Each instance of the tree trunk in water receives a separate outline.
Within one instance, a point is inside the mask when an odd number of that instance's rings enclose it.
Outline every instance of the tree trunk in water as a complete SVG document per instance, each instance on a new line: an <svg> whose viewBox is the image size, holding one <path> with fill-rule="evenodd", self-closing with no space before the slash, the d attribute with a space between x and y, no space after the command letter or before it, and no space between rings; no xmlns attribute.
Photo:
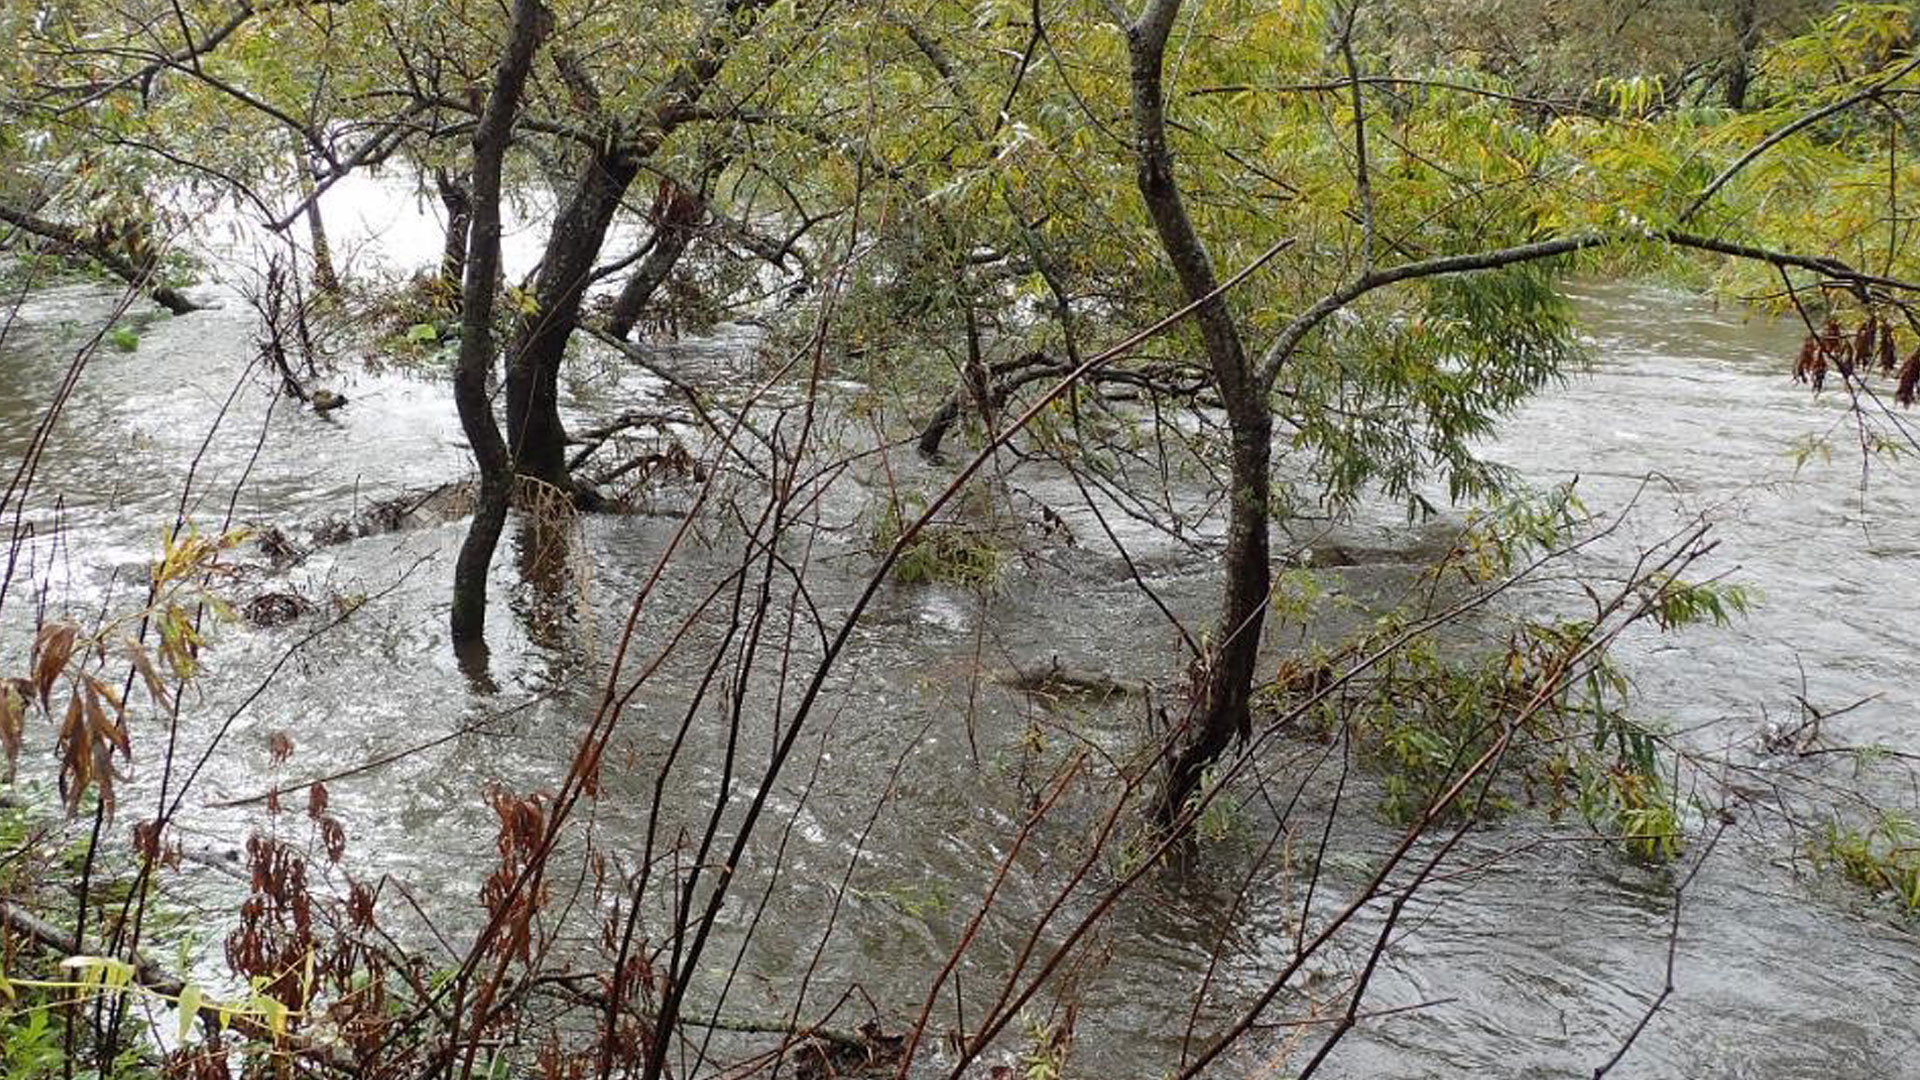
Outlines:
<svg viewBox="0 0 1920 1080"><path fill-rule="evenodd" d="M454 379L454 396L465 434L472 447L480 474L480 490L473 520L456 562L450 634L457 650L468 651L484 640L487 577L509 505L513 481L513 461L493 415L485 380L495 358L491 324L500 255L500 196L502 168L515 113L538 45L552 24L552 15L536 0L515 0L507 48L500 62L494 86L473 135L475 158L473 178L474 212L470 248L463 281L463 320L460 352Z"/></svg>
<svg viewBox="0 0 1920 1080"><path fill-rule="evenodd" d="M307 220L312 251L314 287L324 294L339 294L340 283L331 259L330 245L325 230L316 195L316 188L309 160L304 148L296 146L296 165L299 172L301 193L306 205L305 214Z"/></svg>
<svg viewBox="0 0 1920 1080"><path fill-rule="evenodd" d="M1199 789L1207 768L1238 739L1245 741L1250 732L1249 705L1270 580L1267 509L1270 489L1271 423L1266 386L1253 368L1229 306L1217 292L1220 285L1205 247L1185 210L1168 141L1162 75L1165 46L1179 8L1179 0L1149 0L1139 22L1127 28L1130 62L1130 104L1137 162L1136 182L1164 252L1190 302L1200 302L1195 314L1213 382L1227 413L1231 438L1231 491L1223 602L1201 697L1180 730L1169 736L1178 740L1155 814L1161 825L1171 825Z"/></svg>
<svg viewBox="0 0 1920 1080"><path fill-rule="evenodd" d="M668 79L649 95L634 141L624 145L611 136L586 160L571 196L557 217L547 243L535 291L535 312L521 318L508 359L507 384L509 437L519 475L548 483L569 493L581 509L593 509L599 501L591 490L575 487L566 468L565 431L557 410L557 380L567 343L577 325L585 290L609 225L642 165L674 130L698 117L697 104L723 67L734 46L769 0L727 0ZM657 1075L663 1061L649 1057L648 1076Z"/></svg>
<svg viewBox="0 0 1920 1080"><path fill-rule="evenodd" d="M568 341L577 325L585 289L611 220L638 171L638 160L625 154L595 155L586 162L572 195L554 222L534 291L535 311L521 318L508 357L506 389L510 446L518 475L550 484L574 496L583 508L592 509L593 495L574 486L566 466L566 433L558 412L558 375Z"/></svg>
<svg viewBox="0 0 1920 1080"><path fill-rule="evenodd" d="M1230 457L1230 476L1233 490L1230 502L1221 616L1204 684L1204 697L1193 705L1184 739L1171 760L1156 818L1164 825L1171 824L1202 785L1207 769L1237 740L1245 742L1251 734L1250 701L1271 581L1268 520L1270 493L1271 418L1264 408L1230 420L1233 444Z"/></svg>
<svg viewBox="0 0 1920 1080"><path fill-rule="evenodd" d="M472 193L465 181L445 168L435 170L435 182L438 195L447 216L439 274L442 284L455 314L461 311L461 299L467 255L468 237L473 215Z"/></svg>

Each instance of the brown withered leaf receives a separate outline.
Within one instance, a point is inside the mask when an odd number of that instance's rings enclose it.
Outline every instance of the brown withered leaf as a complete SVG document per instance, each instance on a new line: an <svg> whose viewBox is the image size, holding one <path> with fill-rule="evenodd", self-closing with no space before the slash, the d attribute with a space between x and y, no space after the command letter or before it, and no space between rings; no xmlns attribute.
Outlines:
<svg viewBox="0 0 1920 1080"><path fill-rule="evenodd" d="M53 686L66 667L72 655L77 638L77 627L70 623L60 622L43 625L37 633L33 647L33 678L42 707L50 711L50 697Z"/></svg>
<svg viewBox="0 0 1920 1080"><path fill-rule="evenodd" d="M1911 407L1915 403L1916 387L1920 387L1920 348L1917 348L1901 368L1897 376L1896 395L1896 402L1902 406Z"/></svg>
<svg viewBox="0 0 1920 1080"><path fill-rule="evenodd" d="M324 784L316 782L308 787L309 794L307 812L308 816L315 821L320 821L325 814L329 803L329 794Z"/></svg>
<svg viewBox="0 0 1920 1080"><path fill-rule="evenodd" d="M1793 373L1794 382L1803 383L1808 382L1819 353L1820 345L1818 337L1810 333L1803 343L1796 361Z"/></svg>
<svg viewBox="0 0 1920 1080"><path fill-rule="evenodd" d="M336 865L340 862L344 855L347 839L344 828L338 820L331 816L324 816L319 819L322 841L329 863Z"/></svg>
<svg viewBox="0 0 1920 1080"><path fill-rule="evenodd" d="M86 738L86 722L80 695L76 692L70 696L59 726L56 753L60 763L59 788L69 813L77 812L81 796L92 781L94 758Z"/></svg>
<svg viewBox="0 0 1920 1080"><path fill-rule="evenodd" d="M1837 358L1847 346L1843 329L1836 318L1829 317L1823 326L1820 334L1822 351L1827 354L1829 359Z"/></svg>
<svg viewBox="0 0 1920 1080"><path fill-rule="evenodd" d="M1898 362L1893 330L1891 325L1884 327L1879 342L1879 367L1882 374L1892 374Z"/></svg>
<svg viewBox="0 0 1920 1080"><path fill-rule="evenodd" d="M367 930L373 926L377 896L374 890L363 882L350 878L347 902L347 911L350 922L356 929Z"/></svg>
<svg viewBox="0 0 1920 1080"><path fill-rule="evenodd" d="M124 726L120 722L121 703L109 688L91 676L85 676L80 693L85 716L84 753L92 758L92 781L98 787L104 811L111 818L115 805L113 751L118 748L123 758L130 757L130 747ZM85 788L79 788L68 797L76 804ZM107 703L115 707L116 715L109 717L106 707Z"/></svg>
<svg viewBox="0 0 1920 1080"><path fill-rule="evenodd" d="M161 831L158 821L151 819L135 822L132 828L132 848L147 861L157 863L160 859L160 842Z"/></svg>
<svg viewBox="0 0 1920 1080"><path fill-rule="evenodd" d="M0 680L0 748L6 759L5 781L10 783L14 779L17 760L22 744L27 703L35 688L30 681L18 679Z"/></svg>
<svg viewBox="0 0 1920 1080"><path fill-rule="evenodd" d="M277 731L270 734L268 742L271 762L276 765L285 763L291 756L293 752L293 743L290 737L284 731Z"/></svg>
<svg viewBox="0 0 1920 1080"><path fill-rule="evenodd" d="M150 655L142 643L130 638L124 642L125 650L156 708L163 712L170 712L173 706L171 694L154 664Z"/></svg>
<svg viewBox="0 0 1920 1080"><path fill-rule="evenodd" d="M1850 358L1862 365L1871 364L1876 353L1879 327L1877 317L1869 317L1864 321L1856 332ZM1851 374L1852 363L1844 369L1847 374Z"/></svg>
<svg viewBox="0 0 1920 1080"><path fill-rule="evenodd" d="M114 709L112 721L108 722L102 709L99 713L104 730L100 733L120 749L123 755L130 757L130 748L125 726L126 705L112 688L93 676L83 676L83 683L96 706L103 701Z"/></svg>

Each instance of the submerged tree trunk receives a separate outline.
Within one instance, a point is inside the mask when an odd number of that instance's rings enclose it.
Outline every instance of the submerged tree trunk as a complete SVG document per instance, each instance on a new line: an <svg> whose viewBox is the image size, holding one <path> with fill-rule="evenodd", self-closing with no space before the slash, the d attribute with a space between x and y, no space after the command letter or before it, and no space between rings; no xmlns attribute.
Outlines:
<svg viewBox="0 0 1920 1080"><path fill-rule="evenodd" d="M508 359L507 382L509 437L518 474L567 491L584 510L597 507L598 496L573 484L566 465L566 433L558 412L558 374L568 341L577 326L585 291L609 226L640 169L675 129L702 117L696 105L720 73L732 49L768 0L726 0L669 78L656 89L634 123L615 125L583 165L574 189L555 220L536 281L533 311L520 319ZM636 132L629 141L619 137L623 128Z"/></svg>
<svg viewBox="0 0 1920 1080"><path fill-rule="evenodd" d="M1250 732L1249 705L1270 582L1268 523L1272 421L1264 382L1253 368L1205 247L1187 213L1174 174L1174 163L1167 137L1162 69L1166 42L1179 7L1179 0L1150 0L1139 21L1128 29L1132 115L1137 161L1136 182L1162 247L1189 301L1201 302L1195 313L1213 382L1223 403L1231 432L1229 522L1225 559L1226 579L1219 620L1199 697L1179 731L1156 815L1163 824L1171 824L1201 785L1208 767L1237 739L1245 740Z"/></svg>
<svg viewBox="0 0 1920 1080"><path fill-rule="evenodd" d="M463 282L462 336L453 392L465 434L473 450L480 475L479 493L473 521L457 558L450 632L456 648L470 648L483 642L488 572L509 505L514 475L512 458L493 415L486 384L495 354L491 325L500 256L500 193L503 162L519 100L539 44L552 25L552 16L538 0L515 0L506 51L499 63L495 83L474 132L473 219Z"/></svg>
<svg viewBox="0 0 1920 1080"><path fill-rule="evenodd" d="M1163 824L1170 824L1203 783L1207 769L1226 752L1236 739L1245 742L1251 734L1250 702L1271 582L1268 517L1270 494L1271 420L1263 406L1232 422L1232 446L1230 457L1231 494L1220 615L1203 685L1203 696L1196 702L1181 741L1169 764L1167 781L1156 815Z"/></svg>

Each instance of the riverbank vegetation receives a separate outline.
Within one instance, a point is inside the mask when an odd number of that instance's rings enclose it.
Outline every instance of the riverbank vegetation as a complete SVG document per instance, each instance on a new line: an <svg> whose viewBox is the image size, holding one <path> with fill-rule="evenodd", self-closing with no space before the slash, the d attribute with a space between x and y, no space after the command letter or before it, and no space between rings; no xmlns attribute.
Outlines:
<svg viewBox="0 0 1920 1080"><path fill-rule="evenodd" d="M1781 852L1919 908L1910 819L1821 769L1844 750L1863 771L1900 769L1912 753L1828 742L1817 702L1733 752L1640 711L1630 653L1740 618L1761 596L1716 558L1709 513L1642 527L1653 476L1624 505L1588 510L1576 485L1537 490L1486 452L1504 420L1593 361L1566 292L1595 276L1665 280L1801 327L1777 375L1845 408L1821 447L1859 453L1862 486L1902 482L1920 373L1916 15L1908 4L1783 0L1615 2L1388 0L802 3L749 0L138 3L32 0L0 15L19 47L0 61L0 222L8 332L32 298L82 272L121 291L33 412L0 507L12 540L0 596L0 728L10 777L0 853L0 1032L9 1076L1072 1076L1103 1023L1088 1000L1151 891L1199 881L1219 894L1211 953L1168 997L1186 1021L1122 1052L1144 1075L1315 1074L1357 1026L1425 890L1454 876L1485 823L1525 814L1657 877L1670 927L1664 985L1579 1073L1606 1075L1667 1005L1684 896L1729 829L1762 820ZM393 646L361 675L369 708L404 651L446 655L448 701L504 703L529 652L551 664L534 697L561 752L543 776L505 766L444 797L484 810L460 903L360 846L331 790L472 735L524 706L409 717L409 745L361 766L297 768L304 734L275 732L265 762L234 734L317 642L359 634L381 591L304 596L283 575L326 546L457 525L384 587L433 578L436 637ZM135 590L58 596L41 543L62 512L35 480L102 348L138 352L150 304L184 321L247 310L253 355L210 427ZM331 384L347 370L401 367L457 411L465 471L411 491L394 472L301 541L238 510L272 425L367 408ZM961 706L918 713L882 646L912 607L976 624L1048 574L1057 632L991 663L979 628ZM956 775L995 827L954 882L866 882L900 831L943 827L914 797ZM440 233L403 280L362 265L329 219L353 184L431 208ZM271 397L246 467L217 491L194 471L245 389ZM1070 621L1126 618L1115 640L1160 642L1107 672L1061 664ZM1418 550L1366 550L1349 532L1381 512L1444 530ZM837 962L852 936L930 934L886 973ZM594 535L661 520L637 566L594 565ZM1228 929L1249 910L1285 913L1278 945L1230 958ZM832 857L792 870L787 852L822 830L812 805L846 801ZM195 813L213 815L236 835L225 856L194 855ZM1388 830L1353 866L1334 856L1356 818ZM726 328L739 356L695 363L678 347ZM206 802L210 774L254 776L263 795ZM186 863L219 880L190 903L162 887ZM1201 605L1170 596L1169 576L1205 575ZM1385 585L1360 596L1340 567L1382 568ZM870 929L876 908L943 931ZM576 383L619 387L589 408Z"/></svg>

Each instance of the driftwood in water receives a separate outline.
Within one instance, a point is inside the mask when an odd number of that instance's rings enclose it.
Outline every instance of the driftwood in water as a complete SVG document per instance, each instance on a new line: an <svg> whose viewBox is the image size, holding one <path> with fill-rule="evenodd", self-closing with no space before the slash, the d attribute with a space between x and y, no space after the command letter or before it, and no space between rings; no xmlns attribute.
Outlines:
<svg viewBox="0 0 1920 1080"><path fill-rule="evenodd" d="M1014 667L995 672L992 677L995 682L1023 693L1056 699L1074 696L1110 697L1139 695L1147 692L1148 684L1141 680L1122 679L1103 672L1064 666L1055 655L1046 666L1025 669Z"/></svg>

